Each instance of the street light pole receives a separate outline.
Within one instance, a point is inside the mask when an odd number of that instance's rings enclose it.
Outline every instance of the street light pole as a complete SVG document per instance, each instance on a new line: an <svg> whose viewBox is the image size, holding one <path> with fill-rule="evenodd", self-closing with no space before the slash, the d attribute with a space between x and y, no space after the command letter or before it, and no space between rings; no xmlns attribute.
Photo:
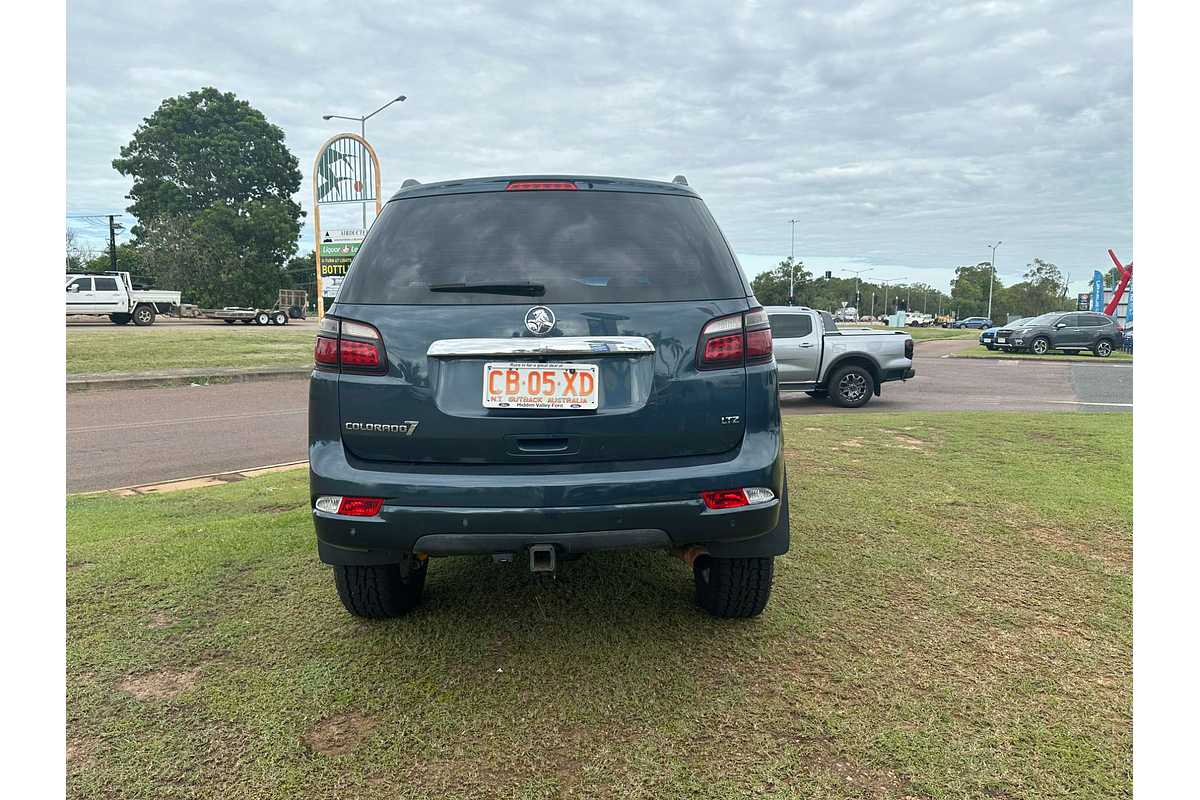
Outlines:
<svg viewBox="0 0 1200 800"><path fill-rule="evenodd" d="M323 115L323 119L327 121L331 119L340 119L360 122L360 135L365 142L365 122L391 105L397 102L404 102L408 98L404 95L400 95L369 114L357 117L332 114ZM364 197L362 204L362 212L363 228L367 228L367 201ZM362 178L365 186L366 182L366 156L365 151L362 156L362 161L360 165Z"/></svg>
<svg viewBox="0 0 1200 800"><path fill-rule="evenodd" d="M855 275L856 279L855 302L856 314L861 304L860 291L860 274L871 271L874 268L867 268L859 270L844 269L842 270Z"/></svg>
<svg viewBox="0 0 1200 800"><path fill-rule="evenodd" d="M791 247L789 261L789 291L788 306L794 305L794 227L797 221L796 219L790 220L791 228Z"/></svg>
<svg viewBox="0 0 1200 800"><path fill-rule="evenodd" d="M988 302L987 315L987 319L991 321L993 288L995 277L995 256L996 250L1003 242L998 240L995 245L989 245L992 252L990 264L991 269L990 274Z"/></svg>

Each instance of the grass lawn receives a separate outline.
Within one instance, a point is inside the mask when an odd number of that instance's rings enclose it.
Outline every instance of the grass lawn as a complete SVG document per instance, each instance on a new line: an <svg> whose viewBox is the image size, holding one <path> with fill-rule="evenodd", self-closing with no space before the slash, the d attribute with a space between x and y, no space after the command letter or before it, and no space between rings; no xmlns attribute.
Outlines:
<svg viewBox="0 0 1200 800"><path fill-rule="evenodd" d="M228 326L191 328L160 326L147 330L121 329L110 331L66 331L67 374L100 373L124 373L163 369L210 367L306 366L311 364L315 331L311 328L291 327Z"/></svg>
<svg viewBox="0 0 1200 800"><path fill-rule="evenodd" d="M915 341L942 339L963 339L978 338L979 332L967 329L945 329L938 327L905 327L897 329L910 334Z"/></svg>
<svg viewBox="0 0 1200 800"><path fill-rule="evenodd" d="M1026 359L1072 361L1103 363L1116 361L1129 362L1133 361L1133 354L1118 350L1114 351L1107 358L1099 358L1089 352L1077 355L1073 354L1065 354L1052 351L1042 356L1035 356L1029 353L1015 353L997 350L989 352L983 345L952 353L948 357L957 358L975 358L1028 360Z"/></svg>
<svg viewBox="0 0 1200 800"><path fill-rule="evenodd" d="M1131 415L1062 413L854 414L786 418L793 529L791 553L777 561L774 597L757 621L716 621L694 608L687 566L661 553L606 554L564 563L555 581L480 557L433 562L422 609L403 619L365 623L340 609L329 572L316 561L303 471L156 497L79 496L67 500L67 789L73 798L548 798L553 797L1128 798L1131 792Z"/></svg>

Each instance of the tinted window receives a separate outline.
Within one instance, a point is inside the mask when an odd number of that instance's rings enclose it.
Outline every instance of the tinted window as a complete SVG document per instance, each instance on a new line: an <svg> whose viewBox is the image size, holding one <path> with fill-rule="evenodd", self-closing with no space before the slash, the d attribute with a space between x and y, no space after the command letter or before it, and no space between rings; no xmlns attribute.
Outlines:
<svg viewBox="0 0 1200 800"><path fill-rule="evenodd" d="M117 291L117 284L114 278L98 277L94 279L95 285L95 291L100 292L113 292Z"/></svg>
<svg viewBox="0 0 1200 800"><path fill-rule="evenodd" d="M822 320L824 332L828 333L837 332L838 330L836 323L831 314L826 311L821 311L820 314Z"/></svg>
<svg viewBox="0 0 1200 800"><path fill-rule="evenodd" d="M394 200L388 203L355 258L338 298L339 302L390 304L481 304L545 302L622 302L735 298L747 296L737 266L719 230L702 202L695 198L659 194L586 191L525 191L476 193ZM545 293L517 295L493 292L431 291L431 287L455 284L541 284Z"/></svg>
<svg viewBox="0 0 1200 800"><path fill-rule="evenodd" d="M77 278L69 283L67 286L67 291L71 291L71 287L76 287L79 292L91 291L92 287L92 278Z"/></svg>
<svg viewBox="0 0 1200 800"><path fill-rule="evenodd" d="M1079 325L1085 327L1101 327L1110 324L1110 319L1100 315L1085 314L1080 316Z"/></svg>
<svg viewBox="0 0 1200 800"><path fill-rule="evenodd" d="M769 317L773 338L783 339L796 338L802 338L808 336L812 333L812 318L806 314L778 314Z"/></svg>

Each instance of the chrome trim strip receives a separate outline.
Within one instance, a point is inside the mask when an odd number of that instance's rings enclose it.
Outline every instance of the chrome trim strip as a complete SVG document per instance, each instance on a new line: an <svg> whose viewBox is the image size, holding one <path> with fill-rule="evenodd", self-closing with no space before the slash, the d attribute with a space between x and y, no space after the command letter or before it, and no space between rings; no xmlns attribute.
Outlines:
<svg viewBox="0 0 1200 800"><path fill-rule="evenodd" d="M561 337L533 338L529 337L499 338L447 339L433 341L427 351L427 356L442 357L572 355L601 356L610 355L649 354L655 352L654 344L644 337L632 336L592 336L588 337Z"/></svg>

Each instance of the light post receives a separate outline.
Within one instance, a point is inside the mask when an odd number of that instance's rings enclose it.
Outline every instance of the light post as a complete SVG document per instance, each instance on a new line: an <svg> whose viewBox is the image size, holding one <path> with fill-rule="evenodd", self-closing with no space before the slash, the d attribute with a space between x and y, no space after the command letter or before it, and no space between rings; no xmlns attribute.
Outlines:
<svg viewBox="0 0 1200 800"><path fill-rule="evenodd" d="M990 264L991 269L990 274L988 303L986 318L991 321L992 307L992 300L995 272L995 256L996 250L1003 242L998 240L994 245L989 245L992 252Z"/></svg>
<svg viewBox="0 0 1200 800"><path fill-rule="evenodd" d="M789 291L788 306L794 305L794 227L797 221L796 219L790 220L791 228L791 247L789 261Z"/></svg>
<svg viewBox="0 0 1200 800"><path fill-rule="evenodd" d="M360 122L360 135L365 141L365 122L391 105L397 102L403 102L407 99L405 95L401 95L385 103L385 104L369 114L357 117L332 114L323 115L323 119L327 121L331 119L340 119ZM366 228L367 208L367 202L364 198L362 206L362 216L364 229ZM365 185L366 174L365 153L362 157L364 162L360 165L363 171L362 176Z"/></svg>
<svg viewBox="0 0 1200 800"><path fill-rule="evenodd" d="M860 291L860 274L871 271L873 268L867 268L860 270L853 270L844 268L843 271L854 274L856 278L855 297L855 304L856 312L858 311L861 304Z"/></svg>

